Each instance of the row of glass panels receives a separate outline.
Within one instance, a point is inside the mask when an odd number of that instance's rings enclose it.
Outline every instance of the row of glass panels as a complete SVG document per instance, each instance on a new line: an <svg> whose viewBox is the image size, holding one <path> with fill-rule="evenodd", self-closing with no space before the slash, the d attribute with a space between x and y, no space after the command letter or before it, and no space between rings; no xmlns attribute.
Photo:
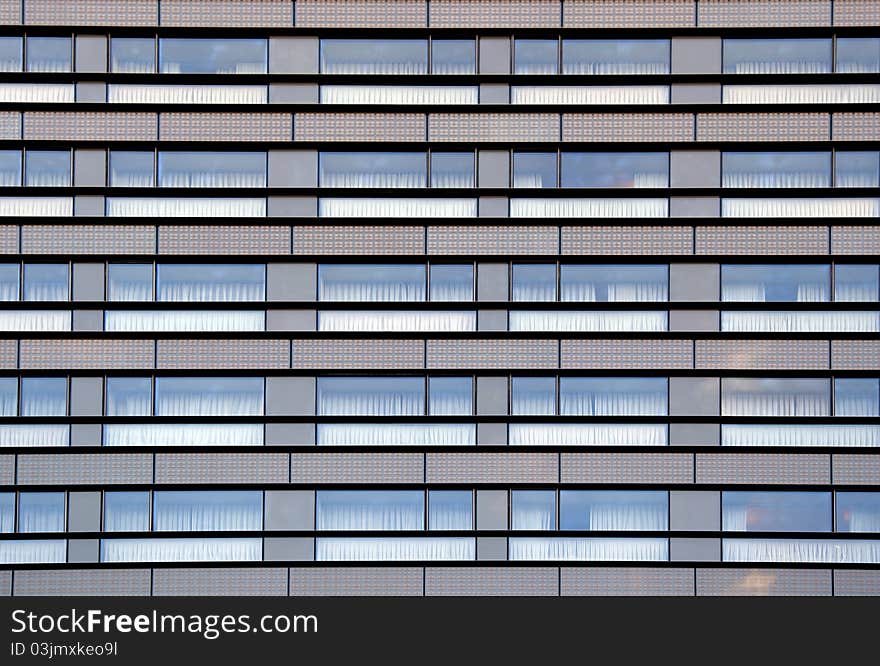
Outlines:
<svg viewBox="0 0 880 666"><path fill-rule="evenodd" d="M259 490L180 491L160 490L150 491L104 491L102 531L111 532L188 531L240 531L264 529L264 493ZM880 492L726 491L721 491L720 522L722 531L769 532L880 532ZM467 490L378 490L317 490L312 524L316 530L475 530L473 491ZM664 531L669 530L669 495L667 491L573 490L511 490L510 520L511 530ZM61 532L65 531L65 492L23 492L17 493L0 493L0 533Z"/></svg>

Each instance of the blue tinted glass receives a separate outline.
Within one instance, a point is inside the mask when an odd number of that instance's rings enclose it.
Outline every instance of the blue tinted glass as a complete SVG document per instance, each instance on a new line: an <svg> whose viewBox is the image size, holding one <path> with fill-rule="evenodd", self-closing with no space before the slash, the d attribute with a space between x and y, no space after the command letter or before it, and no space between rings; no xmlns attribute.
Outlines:
<svg viewBox="0 0 880 666"><path fill-rule="evenodd" d="M22 154L20 150L4 150L0 152L0 186L20 186L22 183Z"/></svg>
<svg viewBox="0 0 880 666"><path fill-rule="evenodd" d="M413 491L365 491L348 490L344 491L317 491L316 510L317 530L421 530L425 528L424 492L419 490Z"/></svg>
<svg viewBox="0 0 880 666"><path fill-rule="evenodd" d="M560 491L560 530L668 530L668 497L666 491Z"/></svg>
<svg viewBox="0 0 880 666"><path fill-rule="evenodd" d="M10 377L12 378L0 378L0 416L17 416L18 412L18 378Z"/></svg>
<svg viewBox="0 0 880 666"><path fill-rule="evenodd" d="M880 416L880 381L876 378L847 378L843 379L835 379L834 400L834 416Z"/></svg>
<svg viewBox="0 0 880 666"><path fill-rule="evenodd" d="M721 414L727 416L830 416L830 381L825 379L729 378L721 378Z"/></svg>
<svg viewBox="0 0 880 666"><path fill-rule="evenodd" d="M515 74L556 74L558 70L558 40L544 40L516 39L514 56Z"/></svg>
<svg viewBox="0 0 880 666"><path fill-rule="evenodd" d="M322 39L321 44L321 72L337 74L426 74L428 70L428 45L425 39L402 40L350 39Z"/></svg>
<svg viewBox="0 0 880 666"><path fill-rule="evenodd" d="M475 186L474 152L445 153L439 152L431 152L431 188L471 188Z"/></svg>
<svg viewBox="0 0 880 666"><path fill-rule="evenodd" d="M15 510L15 493L9 492L7 493L0 493L0 533L9 533L14 532Z"/></svg>
<svg viewBox="0 0 880 666"><path fill-rule="evenodd" d="M155 380L155 415L161 416L263 416L264 392L264 378L215 377L197 378L160 377Z"/></svg>
<svg viewBox="0 0 880 666"><path fill-rule="evenodd" d="M426 301L426 266L417 264L411 265L366 264L356 265L344 265L324 264L319 266L318 275L318 299L324 301Z"/></svg>
<svg viewBox="0 0 880 666"><path fill-rule="evenodd" d="M475 40L471 39L456 40L440 39L433 39L432 44L432 74L474 74L476 70L476 59Z"/></svg>
<svg viewBox="0 0 880 666"><path fill-rule="evenodd" d="M148 416L152 415L151 379L147 377L108 377L106 381L106 416Z"/></svg>
<svg viewBox="0 0 880 666"><path fill-rule="evenodd" d="M164 151L159 153L159 186L167 187L265 187L267 170L266 152L170 152Z"/></svg>
<svg viewBox="0 0 880 666"><path fill-rule="evenodd" d="M165 73L195 73L242 74L262 74L267 72L267 39L193 39L159 38L159 54L160 72Z"/></svg>
<svg viewBox="0 0 880 666"><path fill-rule="evenodd" d="M722 301L745 302L822 302L830 300L830 265L779 265L722 265Z"/></svg>
<svg viewBox="0 0 880 666"><path fill-rule="evenodd" d="M319 377L317 383L318 415L416 416L425 414L425 380L421 377Z"/></svg>
<svg viewBox="0 0 880 666"><path fill-rule="evenodd" d="M154 183L154 153L150 151L110 151L110 185L121 187L152 187Z"/></svg>
<svg viewBox="0 0 880 666"><path fill-rule="evenodd" d="M832 509L831 494L827 492L755 492L723 491L722 496L722 529L726 531L764 531L771 532L778 531L827 532L832 530Z"/></svg>
<svg viewBox="0 0 880 666"><path fill-rule="evenodd" d="M670 72L670 40L591 40L563 39L562 70L564 74L598 75L609 74L665 74Z"/></svg>
<svg viewBox="0 0 880 666"><path fill-rule="evenodd" d="M722 187L741 188L806 188L831 186L831 152L724 152L722 158Z"/></svg>
<svg viewBox="0 0 880 666"><path fill-rule="evenodd" d="M880 152L872 151L837 151L835 155L835 187L875 187L880 186Z"/></svg>
<svg viewBox="0 0 880 666"><path fill-rule="evenodd" d="M62 416L67 414L67 378L60 378L25 377L21 382L21 416Z"/></svg>
<svg viewBox="0 0 880 666"><path fill-rule="evenodd" d="M35 151L27 150L26 155L26 163L25 170L27 186L47 186L51 187L70 186L71 182L70 151Z"/></svg>
<svg viewBox="0 0 880 666"><path fill-rule="evenodd" d="M880 72L880 39L874 38L838 38L836 43L837 47L836 72L844 73L875 73Z"/></svg>
<svg viewBox="0 0 880 666"><path fill-rule="evenodd" d="M149 491L125 491L123 492L105 492L104 497L104 531L150 531L150 502Z"/></svg>
<svg viewBox="0 0 880 666"><path fill-rule="evenodd" d="M835 268L835 301L848 302L874 302L880 300L880 267L875 264L853 265L837 264Z"/></svg>
<svg viewBox="0 0 880 666"><path fill-rule="evenodd" d="M429 415L473 415L473 377L429 377Z"/></svg>
<svg viewBox="0 0 880 666"><path fill-rule="evenodd" d="M24 301L66 301L69 297L68 274L69 269L68 264L24 264Z"/></svg>
<svg viewBox="0 0 880 666"><path fill-rule="evenodd" d="M582 378L560 377L560 415L580 416L628 415L635 416L661 416L667 414L667 379L662 377L638 378Z"/></svg>
<svg viewBox="0 0 880 666"><path fill-rule="evenodd" d="M156 71L155 60L155 40L151 38L115 38L111 39L111 72L140 73L151 73Z"/></svg>
<svg viewBox="0 0 880 666"><path fill-rule="evenodd" d="M556 492L552 490L530 491L512 491L512 530L556 530Z"/></svg>
<svg viewBox="0 0 880 666"><path fill-rule="evenodd" d="M64 532L65 493L61 492L23 492L19 494L18 532Z"/></svg>
<svg viewBox="0 0 880 666"><path fill-rule="evenodd" d="M158 531L247 530L262 530L262 491L154 491L153 530Z"/></svg>
<svg viewBox="0 0 880 666"><path fill-rule="evenodd" d="M874 492L838 492L836 496L837 510L837 524L836 531L841 532L880 532L880 493Z"/></svg>
<svg viewBox="0 0 880 666"><path fill-rule="evenodd" d="M562 153L561 163L562 177L562 187L643 188L668 188L669 153Z"/></svg>
<svg viewBox="0 0 880 666"><path fill-rule="evenodd" d="M22 37L0 37L0 71L5 72L15 72L22 71L23 56Z"/></svg>
<svg viewBox="0 0 880 666"><path fill-rule="evenodd" d="M473 529L473 504L471 491L429 491L429 530L468 530Z"/></svg>
<svg viewBox="0 0 880 666"><path fill-rule="evenodd" d="M153 301L153 264L122 264L110 263L108 269L108 301Z"/></svg>
<svg viewBox="0 0 880 666"><path fill-rule="evenodd" d="M158 264L157 269L157 301L190 302L240 302L261 301L265 299L265 264Z"/></svg>
<svg viewBox="0 0 880 666"><path fill-rule="evenodd" d="M603 302L662 302L668 300L668 267L664 265L590 265L562 264L561 269L561 301Z"/></svg>
<svg viewBox="0 0 880 666"><path fill-rule="evenodd" d="M769 74L822 73L831 72L832 56L832 39L724 39L723 44L723 73L742 74Z"/></svg>
<svg viewBox="0 0 880 666"><path fill-rule="evenodd" d="M557 301L557 272L555 264L514 264L512 270L512 301Z"/></svg>
<svg viewBox="0 0 880 666"><path fill-rule="evenodd" d="M0 264L0 301L15 301L19 300L19 276L20 268L19 264Z"/></svg>
<svg viewBox="0 0 880 666"><path fill-rule="evenodd" d="M71 37L27 37L27 72L71 72L72 59L71 52Z"/></svg>
<svg viewBox="0 0 880 666"><path fill-rule="evenodd" d="M513 183L514 187L537 188L552 188L557 187L557 153L536 153L514 152L514 178Z"/></svg>
<svg viewBox="0 0 880 666"><path fill-rule="evenodd" d="M511 393L511 415L556 415L556 379L552 377L513 377Z"/></svg>
<svg viewBox="0 0 880 666"><path fill-rule="evenodd" d="M473 264L432 264L430 268L430 300L447 302L454 301L473 301L474 295Z"/></svg>
<svg viewBox="0 0 880 666"><path fill-rule="evenodd" d="M320 156L319 173L319 184L323 187L372 188L402 188L425 187L427 179L427 153L417 153L361 152L351 153L322 152Z"/></svg>

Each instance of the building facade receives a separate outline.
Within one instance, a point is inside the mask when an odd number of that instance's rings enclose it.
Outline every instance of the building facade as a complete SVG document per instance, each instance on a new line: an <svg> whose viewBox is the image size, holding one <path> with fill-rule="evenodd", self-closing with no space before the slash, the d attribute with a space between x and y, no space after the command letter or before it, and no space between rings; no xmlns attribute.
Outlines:
<svg viewBox="0 0 880 666"><path fill-rule="evenodd" d="M880 0L0 0L0 545L0 595L880 595Z"/></svg>

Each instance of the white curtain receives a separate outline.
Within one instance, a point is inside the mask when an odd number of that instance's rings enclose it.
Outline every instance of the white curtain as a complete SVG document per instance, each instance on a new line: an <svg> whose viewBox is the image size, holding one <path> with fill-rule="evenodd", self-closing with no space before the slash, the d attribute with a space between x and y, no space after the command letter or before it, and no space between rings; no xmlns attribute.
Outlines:
<svg viewBox="0 0 880 666"><path fill-rule="evenodd" d="M877 217L880 212L880 199L874 198L847 199L789 198L767 199L722 199L722 217L785 217Z"/></svg>
<svg viewBox="0 0 880 666"><path fill-rule="evenodd" d="M29 497L25 506L19 505L19 522L18 531L24 533L47 532L64 532L64 519L65 507L63 495L55 493L28 493ZM24 503L25 495L21 495L21 502Z"/></svg>
<svg viewBox="0 0 880 666"><path fill-rule="evenodd" d="M15 514L15 493L0 493L0 533L10 533L14 532Z"/></svg>
<svg viewBox="0 0 880 666"><path fill-rule="evenodd" d="M419 416L425 413L425 396L424 391L416 390L393 389L368 385L362 390L349 389L343 390L333 389L329 390L322 387L319 393L318 414L324 416L342 415L399 416Z"/></svg>
<svg viewBox="0 0 880 666"><path fill-rule="evenodd" d="M722 393L721 415L729 416L830 416L830 401L828 393L820 393L808 391L768 391L726 390Z"/></svg>
<svg viewBox="0 0 880 666"><path fill-rule="evenodd" d="M758 425L736 424L722 425L721 442L723 446L811 446L834 447L880 447L880 426L856 424L810 425L768 424Z"/></svg>
<svg viewBox="0 0 880 666"><path fill-rule="evenodd" d="M358 331L369 332L392 331L411 332L434 331L476 331L476 312L367 311L320 311L318 318L318 331Z"/></svg>
<svg viewBox="0 0 880 666"><path fill-rule="evenodd" d="M0 187L7 187L20 186L21 184L22 174L20 170L21 169L13 168L8 170L0 169Z"/></svg>
<svg viewBox="0 0 880 666"><path fill-rule="evenodd" d="M0 384L0 416L6 417L17 416L18 401L17 378L12 378L11 383L8 379Z"/></svg>
<svg viewBox="0 0 880 666"><path fill-rule="evenodd" d="M721 316L721 331L729 332L880 332L880 312L871 311L839 312L774 311L768 312L748 311L734 312L722 311Z"/></svg>
<svg viewBox="0 0 880 666"><path fill-rule="evenodd" d="M148 493L144 492L115 492L105 493L104 510L104 530L110 532L122 532L149 531L149 519L150 509ZM125 500L120 496L129 495Z"/></svg>
<svg viewBox="0 0 880 666"><path fill-rule="evenodd" d="M0 425L0 447L36 447L69 446L69 426L64 424L57 424L27 425L22 424L18 425Z"/></svg>
<svg viewBox="0 0 880 666"><path fill-rule="evenodd" d="M0 216L28 217L33 216L71 216L73 212L73 197L0 197Z"/></svg>
<svg viewBox="0 0 880 666"><path fill-rule="evenodd" d="M68 277L66 269L63 275L59 274L30 276L25 280L24 289L24 301L68 301Z"/></svg>
<svg viewBox="0 0 880 666"><path fill-rule="evenodd" d="M726 531L748 531L748 507L744 506L739 506L723 505L722 529Z"/></svg>
<svg viewBox="0 0 880 666"><path fill-rule="evenodd" d="M855 507L847 507L850 513L849 524L849 531L861 533L866 532L880 532L880 511L863 510Z"/></svg>
<svg viewBox="0 0 880 666"><path fill-rule="evenodd" d="M112 301L153 301L153 296L152 285L150 281L134 280L127 280L114 276L114 272L111 270L108 277L108 289L109 295L107 300ZM162 300L187 300L185 299L159 299Z"/></svg>
<svg viewBox="0 0 880 666"><path fill-rule="evenodd" d="M178 331L265 331L265 311L228 311L224 310L210 311L124 311L107 310L105 314L105 330L110 332L119 331L146 331L153 332Z"/></svg>
<svg viewBox="0 0 880 666"><path fill-rule="evenodd" d="M628 312L614 311L600 312L548 311L509 311L509 331L579 331L586 332L667 331L667 313L646 311L640 312Z"/></svg>
<svg viewBox="0 0 880 666"><path fill-rule="evenodd" d="M51 83L53 84L1 83L0 88L0 103L73 103L75 99L75 89L73 84Z"/></svg>
<svg viewBox="0 0 880 666"><path fill-rule="evenodd" d="M477 213L477 199L385 198L365 198L361 199L349 198L321 198L319 202L319 216L352 218L367 217L475 217Z"/></svg>
<svg viewBox="0 0 880 666"><path fill-rule="evenodd" d="M129 198L107 197L107 216L112 217L264 217L266 213L266 198L215 199L203 198L196 199L176 198Z"/></svg>
<svg viewBox="0 0 880 666"><path fill-rule="evenodd" d="M164 500L156 502L153 518L155 531L231 531L260 530L262 526L262 517L263 511L262 502L244 501L234 492L224 493L225 501L200 501L200 493L173 493L178 499L171 501ZM259 494L247 493L247 495L259 498Z"/></svg>
<svg viewBox="0 0 880 666"><path fill-rule="evenodd" d="M318 424L317 429L317 444L329 446L363 446L384 445L425 446L471 446L476 444L475 426L470 424L360 424Z"/></svg>
<svg viewBox="0 0 880 666"><path fill-rule="evenodd" d="M589 530L606 531L663 531L668 529L667 510L666 505L613 502L603 503L591 503L588 509Z"/></svg>
<svg viewBox="0 0 880 666"><path fill-rule="evenodd" d="M529 446L578 446L582 445L593 446L667 446L667 427L661 424L557 424L548 423L538 424L525 424L515 423L509 425L509 444Z"/></svg>
<svg viewBox="0 0 880 666"><path fill-rule="evenodd" d="M805 188L830 187L830 173L813 171L788 172L780 171L769 172L765 171L728 171L723 172L722 186L728 188Z"/></svg>
<svg viewBox="0 0 880 666"><path fill-rule="evenodd" d="M843 392L838 388L835 393L834 406L834 416L879 416L877 395L852 394Z"/></svg>
<svg viewBox="0 0 880 666"><path fill-rule="evenodd" d="M323 166L320 176L321 186L331 188L339 187L344 188L421 188L426 186L426 174L424 168L420 170L391 172L387 171L335 171Z"/></svg>
<svg viewBox="0 0 880 666"><path fill-rule="evenodd" d="M417 302L426 300L426 288L424 277L418 281L406 281L402 278L394 281L386 280L379 277L364 276L363 280L353 281L345 281L335 278L331 279L321 278L319 300L324 301L353 301L376 302L388 301L393 302Z"/></svg>
<svg viewBox="0 0 880 666"><path fill-rule="evenodd" d="M830 63L826 60L771 60L758 59L754 60L741 60L724 66L724 73L731 74L782 74L831 73Z"/></svg>
<svg viewBox="0 0 880 666"><path fill-rule="evenodd" d="M108 103L184 104L266 104L268 100L268 90L266 85L150 85L128 84L109 84L108 89Z"/></svg>
<svg viewBox="0 0 880 666"><path fill-rule="evenodd" d="M380 85L322 85L320 91L320 102L324 104L356 104L360 105L383 104L428 104L449 105L478 104L478 88L474 86L402 86Z"/></svg>
<svg viewBox="0 0 880 666"><path fill-rule="evenodd" d="M209 279L200 282L196 277L188 280L166 278L164 274L158 285L158 301L167 302L256 302L263 301L265 296L265 282L240 281ZM120 298L117 300L150 300L147 284L139 282L133 283L127 289L135 293L135 298ZM124 284L119 287L114 284L114 290L123 288L128 285Z"/></svg>
<svg viewBox="0 0 880 666"><path fill-rule="evenodd" d="M860 187L877 187L877 175L873 172L848 171L838 168L834 175L835 187L839 188ZM14 180L14 171L11 175Z"/></svg>
<svg viewBox="0 0 880 666"><path fill-rule="evenodd" d="M610 282L604 285L608 302L664 302L668 300L668 289L666 281L620 282ZM561 301L566 302L596 302L599 283L579 281L564 279L561 285Z"/></svg>
<svg viewBox="0 0 880 666"><path fill-rule="evenodd" d="M240 390L211 390L211 391L177 389L157 391L156 402L156 414L160 416L196 415L211 416L259 416L263 414L263 392Z"/></svg>
<svg viewBox="0 0 880 666"><path fill-rule="evenodd" d="M862 540L831 540L809 539L788 540L780 539L723 539L723 561L738 562L811 562L834 563L880 563L880 541Z"/></svg>
<svg viewBox="0 0 880 666"><path fill-rule="evenodd" d="M812 85L723 85L723 104L778 104L877 103L880 99L880 86L869 84L840 84Z"/></svg>
<svg viewBox="0 0 880 666"><path fill-rule="evenodd" d="M509 560L543 560L606 561L668 561L668 541L664 538L553 538L531 537L514 537L509 539Z"/></svg>
<svg viewBox="0 0 880 666"><path fill-rule="evenodd" d="M511 86L511 104L571 104L594 105L643 104L669 104L669 86L661 85L652 86Z"/></svg>
<svg viewBox="0 0 880 666"><path fill-rule="evenodd" d="M467 537L461 538L421 537L400 538L388 537L364 538L341 538L321 537L316 539L316 561L408 561L475 560L475 539Z"/></svg>
<svg viewBox="0 0 880 666"><path fill-rule="evenodd" d="M877 283L873 282L842 282L839 278L835 285L835 301L842 302L869 302L878 300L878 292Z"/></svg>
<svg viewBox="0 0 880 666"><path fill-rule="evenodd" d="M103 442L105 446L142 446L146 447L167 446L263 446L263 424L151 424L109 424L103 426Z"/></svg>
<svg viewBox="0 0 880 666"><path fill-rule="evenodd" d="M51 563L64 563L67 559L67 540L23 540L11 541L0 541L0 564Z"/></svg>
<svg viewBox="0 0 880 666"><path fill-rule="evenodd" d="M554 504L541 503L537 502L525 502L517 501L515 505L513 519L513 527L517 530L536 530L547 531L556 529L555 520L555 508Z"/></svg>
<svg viewBox="0 0 880 666"><path fill-rule="evenodd" d="M173 538L169 539L153 538L142 538L138 539L103 539L101 543L101 562L179 562L212 561L262 561L262 538L203 538L199 539Z"/></svg>
<svg viewBox="0 0 880 666"><path fill-rule="evenodd" d="M767 286L760 282L734 282L726 279L722 284L722 301L733 302L767 302L766 296ZM800 302L826 302L830 300L827 283L797 283L796 300Z"/></svg>
<svg viewBox="0 0 880 666"><path fill-rule="evenodd" d="M510 217L590 218L663 217L668 217L668 199L663 198L647 199L632 198L610 199L554 199L550 198L536 199L512 198L510 202Z"/></svg>
<svg viewBox="0 0 880 666"><path fill-rule="evenodd" d="M0 331L25 331L29 332L44 331L71 331L71 312L64 310L48 311L26 310L18 311L9 310L0 312Z"/></svg>
<svg viewBox="0 0 880 666"><path fill-rule="evenodd" d="M429 530L465 530L473 528L473 518L472 501L469 496L466 504L450 501L439 500L438 495L444 492L439 493L435 491L429 495Z"/></svg>
<svg viewBox="0 0 880 666"><path fill-rule="evenodd" d="M223 171L172 171L166 168L161 175L161 187L178 187L183 188L206 187L227 188L250 187L266 187L266 171L246 172L237 170Z"/></svg>
<svg viewBox="0 0 880 666"><path fill-rule="evenodd" d="M667 61L643 62L634 61L628 62L619 60L609 61L595 61L591 60L577 61L566 58L563 64L563 73L567 75L620 75L653 74L669 74L669 65Z"/></svg>
<svg viewBox="0 0 880 666"><path fill-rule="evenodd" d="M411 52L412 60L406 60L407 55L407 49L400 49L397 54L398 60L394 61L381 60L384 55L375 57L364 52L365 60L343 60L340 53L334 53L330 59L322 54L321 65L321 74L353 74L364 75L405 74L410 75L427 74L427 61L424 51Z"/></svg>
<svg viewBox="0 0 880 666"><path fill-rule="evenodd" d="M331 494L319 492L317 515L317 530L421 530L425 529L424 512L424 493L403 492L406 497L395 497L393 492L380 492L381 497L356 497L365 494L357 491L337 493L332 493L336 498L327 500L321 496ZM373 495L368 490L366 496Z"/></svg>
<svg viewBox="0 0 880 666"><path fill-rule="evenodd" d="M667 414L667 395L665 390L656 392L635 389L622 391L565 391L560 393L560 414L578 416L630 415L635 416L663 416Z"/></svg>

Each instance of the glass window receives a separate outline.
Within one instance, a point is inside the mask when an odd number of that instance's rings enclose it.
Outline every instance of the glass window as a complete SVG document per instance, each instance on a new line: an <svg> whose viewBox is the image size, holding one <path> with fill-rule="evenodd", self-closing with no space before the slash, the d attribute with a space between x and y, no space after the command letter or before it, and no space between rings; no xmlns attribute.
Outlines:
<svg viewBox="0 0 880 666"><path fill-rule="evenodd" d="M836 71L842 73L875 73L880 72L880 39L874 38L837 38L837 47Z"/></svg>
<svg viewBox="0 0 880 666"><path fill-rule="evenodd" d="M104 492L104 530L116 532L139 531L150 531L150 499L149 492L143 491L124 491L122 492Z"/></svg>
<svg viewBox="0 0 880 666"><path fill-rule="evenodd" d="M67 378L51 378L27 377L21 379L21 416L63 416L67 414Z"/></svg>
<svg viewBox="0 0 880 666"><path fill-rule="evenodd" d="M511 509L512 519L512 530L556 530L556 492L552 490L525 490L523 491L512 491L512 505Z"/></svg>
<svg viewBox="0 0 880 666"><path fill-rule="evenodd" d="M110 185L118 187L153 187L155 183L154 174L154 153L150 151L110 151Z"/></svg>
<svg viewBox="0 0 880 666"><path fill-rule="evenodd" d="M664 265L588 265L562 264L561 269L561 301L601 302L662 302L668 300L668 267Z"/></svg>
<svg viewBox="0 0 880 666"><path fill-rule="evenodd" d="M164 151L159 153L158 169L159 183L160 187L266 187L267 157L265 152L172 152Z"/></svg>
<svg viewBox="0 0 880 666"><path fill-rule="evenodd" d="M667 414L667 379L663 377L635 378L582 378L560 377L560 415L585 416L623 415L632 416L662 416Z"/></svg>
<svg viewBox="0 0 880 666"><path fill-rule="evenodd" d="M411 188L426 187L427 175L427 153L361 152L351 153L321 152L320 156L319 173L319 184L324 187L371 188Z"/></svg>
<svg viewBox="0 0 880 666"><path fill-rule="evenodd" d="M428 74L428 45L425 39L402 40L350 39L322 39L321 44L321 72L325 74Z"/></svg>
<svg viewBox="0 0 880 666"><path fill-rule="evenodd" d="M157 269L157 300L173 302L248 302L265 300L265 264L158 264Z"/></svg>
<svg viewBox="0 0 880 666"><path fill-rule="evenodd" d="M18 379L13 377L7 378L0 378L0 416L16 416L18 413Z"/></svg>
<svg viewBox="0 0 880 666"><path fill-rule="evenodd" d="M423 415L425 411L425 380L421 377L319 377L317 381L317 406L319 415L410 416Z"/></svg>
<svg viewBox="0 0 880 666"><path fill-rule="evenodd" d="M831 161L829 152L761 152L724 152L722 158L722 186L733 188L786 188L831 187Z"/></svg>
<svg viewBox="0 0 880 666"><path fill-rule="evenodd" d="M523 39L516 39L514 50L515 74L558 74L558 40Z"/></svg>
<svg viewBox="0 0 880 666"><path fill-rule="evenodd" d="M18 525L18 532L64 532L65 492L23 492L19 494Z"/></svg>
<svg viewBox="0 0 880 666"><path fill-rule="evenodd" d="M533 188L557 188L557 153L536 153L514 152L514 170L513 183L514 187Z"/></svg>
<svg viewBox="0 0 880 666"><path fill-rule="evenodd" d="M419 490L413 491L394 491L390 490L370 491L324 491L318 490L316 505L317 530L421 530L425 528L424 492Z"/></svg>
<svg viewBox="0 0 880 666"><path fill-rule="evenodd" d="M872 151L840 151L835 153L835 187L880 187L880 152Z"/></svg>
<svg viewBox="0 0 880 666"><path fill-rule="evenodd" d="M562 187L639 188L668 188L669 176L669 153L562 153L561 163L562 175Z"/></svg>
<svg viewBox="0 0 880 666"><path fill-rule="evenodd" d="M152 416L152 402L151 379L147 377L130 378L126 377L108 377L106 381L106 416Z"/></svg>
<svg viewBox="0 0 880 666"><path fill-rule="evenodd" d="M9 533L14 532L15 510L15 493L9 492L7 493L0 493L0 533Z"/></svg>
<svg viewBox="0 0 880 666"><path fill-rule="evenodd" d="M28 37L26 46L27 56L27 72L70 72L72 68L71 37Z"/></svg>
<svg viewBox="0 0 880 666"><path fill-rule="evenodd" d="M721 300L732 302L822 302L829 301L830 287L830 265L722 265L721 282Z"/></svg>
<svg viewBox="0 0 880 666"><path fill-rule="evenodd" d="M22 182L22 154L20 150L4 150L0 152L0 186L20 186Z"/></svg>
<svg viewBox="0 0 880 666"><path fill-rule="evenodd" d="M873 378L841 378L835 379L834 392L834 416L866 416L871 417L880 416L880 380Z"/></svg>
<svg viewBox="0 0 880 666"><path fill-rule="evenodd" d="M722 529L726 531L783 532L830 532L832 527L832 509L831 494L827 492L722 491Z"/></svg>
<svg viewBox="0 0 880 666"><path fill-rule="evenodd" d="M512 301L557 301L557 296L556 264L514 264L512 268Z"/></svg>
<svg viewBox="0 0 880 666"><path fill-rule="evenodd" d="M429 415L473 415L473 379L469 377L429 377Z"/></svg>
<svg viewBox="0 0 880 666"><path fill-rule="evenodd" d="M430 268L430 301L440 301L444 302L457 301L473 301L474 297L473 264L432 264Z"/></svg>
<svg viewBox="0 0 880 666"><path fill-rule="evenodd" d="M365 301L369 302L402 301L426 301L426 266L417 264L409 265L370 264L356 265L341 265L325 264L318 267L319 301Z"/></svg>
<svg viewBox="0 0 880 666"><path fill-rule="evenodd" d="M151 38L115 38L111 39L111 71L129 73L151 73L156 71L155 58L155 40Z"/></svg>
<svg viewBox="0 0 880 666"><path fill-rule="evenodd" d="M880 266L873 264L857 265L837 264L835 268L835 301L848 302L874 302L880 300Z"/></svg>
<svg viewBox="0 0 880 666"><path fill-rule="evenodd" d="M721 378L721 414L725 416L830 416L830 379Z"/></svg>
<svg viewBox="0 0 880 666"><path fill-rule="evenodd" d="M264 396L264 378L254 378L216 377L204 378L160 377L155 381L155 415L160 416L259 416L263 414Z"/></svg>
<svg viewBox="0 0 880 666"><path fill-rule="evenodd" d="M837 523L836 532L880 532L880 493L874 492L838 492L836 496L837 510Z"/></svg>
<svg viewBox="0 0 880 666"><path fill-rule="evenodd" d="M513 377L511 393L511 415L556 415L556 377Z"/></svg>
<svg viewBox="0 0 880 666"><path fill-rule="evenodd" d="M153 301L153 264L127 264L111 263L108 267L108 301Z"/></svg>
<svg viewBox="0 0 880 666"><path fill-rule="evenodd" d="M238 74L265 74L267 70L267 39L219 39L159 38L159 63L161 73Z"/></svg>
<svg viewBox="0 0 880 666"><path fill-rule="evenodd" d="M666 491L560 491L560 530L630 530L659 531L668 529L668 497Z"/></svg>
<svg viewBox="0 0 880 666"><path fill-rule="evenodd" d="M223 491L155 491L153 497L153 530L158 531L171 531L258 530L262 529L263 495L262 491Z"/></svg>
<svg viewBox="0 0 880 666"><path fill-rule="evenodd" d="M437 152L431 152L431 188L471 188L475 186L474 152L443 153Z"/></svg>
<svg viewBox="0 0 880 666"><path fill-rule="evenodd" d="M723 73L740 74L782 74L805 73L824 73L831 72L832 55L832 40L827 38L817 39L723 39Z"/></svg>
<svg viewBox="0 0 880 666"><path fill-rule="evenodd" d="M615 74L668 74L670 70L670 40L592 40L564 39L562 49L562 70L564 74L592 75Z"/></svg>
<svg viewBox="0 0 880 666"><path fill-rule="evenodd" d="M432 74L476 74L476 61L475 40L471 39L454 40L434 39L432 43Z"/></svg>
<svg viewBox="0 0 880 666"><path fill-rule="evenodd" d="M23 59L23 46L21 37L0 37L0 71L5 72L17 72L22 71Z"/></svg>
<svg viewBox="0 0 880 666"><path fill-rule="evenodd" d="M42 186L55 187L71 185L71 174L70 151L33 151L29 150L25 152L26 160L25 173L27 186Z"/></svg>
<svg viewBox="0 0 880 666"><path fill-rule="evenodd" d="M433 530L473 530L473 509L472 492L468 490L460 491L433 491L428 492L429 504L429 514L428 529Z"/></svg>
<svg viewBox="0 0 880 666"><path fill-rule="evenodd" d="M19 264L0 264L0 301L15 301L19 300L19 274L20 268Z"/></svg>
<svg viewBox="0 0 880 666"><path fill-rule="evenodd" d="M68 264L24 264L24 301L65 301L69 299Z"/></svg>

